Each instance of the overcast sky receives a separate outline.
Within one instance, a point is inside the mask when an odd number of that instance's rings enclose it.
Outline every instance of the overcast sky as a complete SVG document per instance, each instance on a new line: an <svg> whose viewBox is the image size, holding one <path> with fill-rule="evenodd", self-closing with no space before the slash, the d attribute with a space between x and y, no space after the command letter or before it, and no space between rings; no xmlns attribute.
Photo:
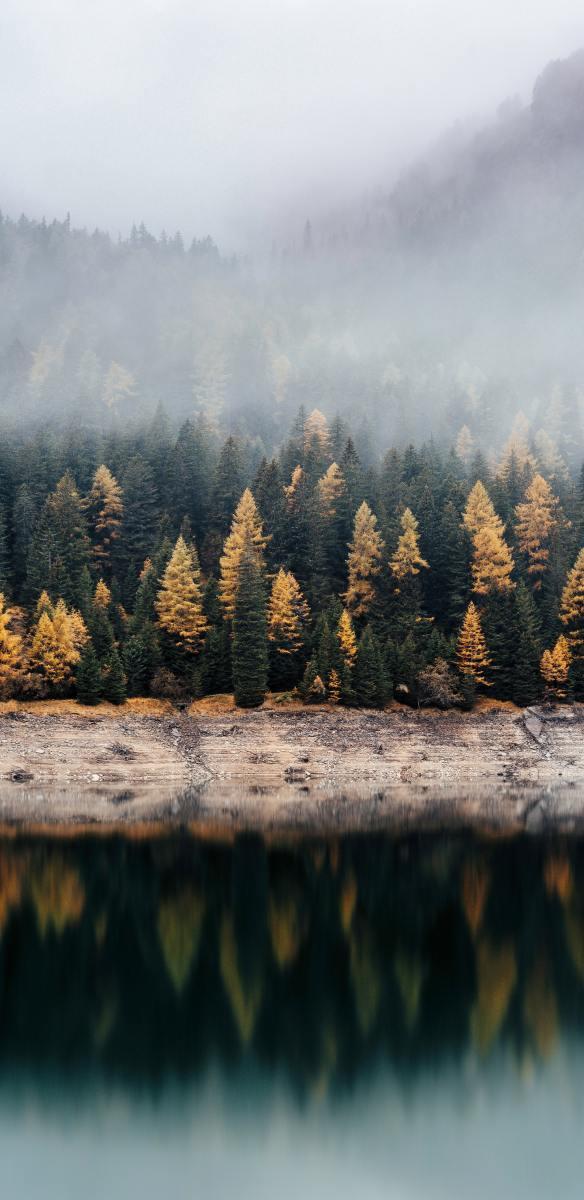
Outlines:
<svg viewBox="0 0 584 1200"><path fill-rule="evenodd" d="M584 45L584 4L579 0L331 0L0 0L0 128L2 179L0 206L11 214L62 216L70 209L74 224L106 227L116 233L143 219L153 231L182 229L188 237L209 232L227 247L238 246L262 224L274 228L281 213L308 213L390 179L396 168L457 119L489 113L515 92L528 99L533 79L550 58L563 56Z"/></svg>

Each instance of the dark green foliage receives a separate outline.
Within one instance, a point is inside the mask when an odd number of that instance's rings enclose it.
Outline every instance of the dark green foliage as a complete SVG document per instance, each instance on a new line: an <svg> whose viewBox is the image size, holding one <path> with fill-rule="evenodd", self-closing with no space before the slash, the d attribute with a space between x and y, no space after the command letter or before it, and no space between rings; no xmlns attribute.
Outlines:
<svg viewBox="0 0 584 1200"><path fill-rule="evenodd" d="M247 554L242 561L236 599L233 626L232 661L234 697L237 704L245 708L257 707L262 704L266 694L268 675L268 662L266 620L266 601L264 584L255 555Z"/></svg>
<svg viewBox="0 0 584 1200"><path fill-rule="evenodd" d="M540 640L538 615L532 596L522 581L517 588L514 600L514 622L515 648L513 669L512 698L515 703L521 706L533 705L541 698L542 684L539 667L543 647Z"/></svg>
<svg viewBox="0 0 584 1200"><path fill-rule="evenodd" d="M126 678L120 656L115 646L101 670L102 682L102 698L114 704L122 704L126 698Z"/></svg>
<svg viewBox="0 0 584 1200"><path fill-rule="evenodd" d="M383 707L388 698L388 681L385 673L383 659L378 640L370 626L366 626L359 642L357 658L354 670L353 683L355 702L362 707Z"/></svg>
<svg viewBox="0 0 584 1200"><path fill-rule="evenodd" d="M90 640L84 648L78 665L75 678L77 699L84 705L97 705L102 695L102 675L99 663L93 646Z"/></svg>

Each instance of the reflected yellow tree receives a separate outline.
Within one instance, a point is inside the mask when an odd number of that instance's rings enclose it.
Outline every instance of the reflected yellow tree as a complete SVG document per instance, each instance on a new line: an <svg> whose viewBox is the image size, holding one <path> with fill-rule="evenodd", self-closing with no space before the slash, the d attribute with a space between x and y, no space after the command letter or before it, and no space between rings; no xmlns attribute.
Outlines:
<svg viewBox="0 0 584 1200"><path fill-rule="evenodd" d="M517 980L517 968L515 952L511 942L507 942L499 946L495 946L485 938L478 942L476 956L477 984L477 997L471 1013L471 1035L478 1050L483 1056L488 1052L497 1036L504 1021Z"/></svg>
<svg viewBox="0 0 584 1200"><path fill-rule="evenodd" d="M261 1006L262 994L261 980L256 977L249 983L244 982L239 966L235 934L232 917L226 914L221 922L220 943L220 969L223 982L242 1043L246 1046L251 1041Z"/></svg>
<svg viewBox="0 0 584 1200"><path fill-rule="evenodd" d="M53 852L48 856L33 860L30 871L29 886L31 900L35 909L39 930L43 938L51 928L59 937L68 925L75 925L80 921L85 905L85 892L78 871L68 864L61 853Z"/></svg>
<svg viewBox="0 0 584 1200"><path fill-rule="evenodd" d="M179 994L183 991L190 974L199 949L205 911L205 900L190 887L186 887L180 893L162 899L159 906L157 924L159 938L166 967L175 991Z"/></svg>

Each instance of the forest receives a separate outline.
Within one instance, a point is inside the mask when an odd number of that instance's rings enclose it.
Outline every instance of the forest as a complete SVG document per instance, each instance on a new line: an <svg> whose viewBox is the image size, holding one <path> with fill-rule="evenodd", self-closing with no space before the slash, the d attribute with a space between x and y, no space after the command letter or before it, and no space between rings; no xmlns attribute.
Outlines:
<svg viewBox="0 0 584 1200"><path fill-rule="evenodd" d="M256 708L265 698L380 708L394 700L416 705L471 708L478 694L525 706L545 700L584 699L584 477L570 460L570 450L519 416L499 458L486 460L464 425L450 450L433 444L374 452L371 443L358 443L344 420L300 410L277 456L267 458L258 439L226 436L203 416L184 422L177 434L161 408L150 425L139 431L101 433L79 427L5 438L0 455L0 687L4 700L76 696L83 704L120 703L128 696L160 696L182 706L203 695L233 692L237 705Z"/></svg>

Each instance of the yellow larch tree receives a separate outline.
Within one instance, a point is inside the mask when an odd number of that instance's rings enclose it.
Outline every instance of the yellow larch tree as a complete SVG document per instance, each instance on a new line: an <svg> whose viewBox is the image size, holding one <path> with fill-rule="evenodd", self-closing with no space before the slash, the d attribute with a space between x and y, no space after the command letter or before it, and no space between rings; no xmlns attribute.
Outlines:
<svg viewBox="0 0 584 1200"><path fill-rule="evenodd" d="M268 638L277 653L284 656L293 656L302 648L304 628L309 620L309 608L296 579L292 573L281 568L273 580L268 608Z"/></svg>
<svg viewBox="0 0 584 1200"><path fill-rule="evenodd" d="M87 502L88 515L93 537L93 548L96 561L105 570L109 567L115 542L119 538L123 514L122 490L117 480L107 466L102 464L95 472Z"/></svg>
<svg viewBox="0 0 584 1200"><path fill-rule="evenodd" d="M88 640L89 635L81 614L76 610L70 610L61 598L56 605L43 603L44 592L37 606L38 616L32 639L30 658L30 665L51 687L60 688L71 682L74 670L80 660L82 648Z"/></svg>
<svg viewBox="0 0 584 1200"><path fill-rule="evenodd" d="M319 511L324 519L331 520L336 516L340 501L346 490L344 477L339 465L335 461L329 467L317 484L317 492Z"/></svg>
<svg viewBox="0 0 584 1200"><path fill-rule="evenodd" d="M574 565L568 575L561 599L560 610L560 619L565 627L572 657L580 659L584 656L584 549L580 549Z"/></svg>
<svg viewBox="0 0 584 1200"><path fill-rule="evenodd" d="M530 428L529 423L524 413L520 412L515 419L511 433L504 448L498 474L503 479L507 478L513 461L517 469L521 472L534 469L535 461L531 453L529 444L530 436Z"/></svg>
<svg viewBox="0 0 584 1200"><path fill-rule="evenodd" d="M337 635L342 655L346 665L350 668L352 668L356 660L358 648L357 640L351 617L346 607L342 612L339 621L337 629Z"/></svg>
<svg viewBox="0 0 584 1200"><path fill-rule="evenodd" d="M155 604L159 625L175 638L184 649L194 654L200 650L208 629L208 622L203 609L203 595L199 562L196 549L187 545L183 537L179 535L170 560L165 570L156 599Z"/></svg>
<svg viewBox="0 0 584 1200"><path fill-rule="evenodd" d="M188 980L198 953L205 914L205 899L191 887L187 886L177 894L161 900L158 911L157 927L161 947L168 973L177 994L182 992Z"/></svg>
<svg viewBox="0 0 584 1200"><path fill-rule="evenodd" d="M304 478L304 471L301 465L297 464L292 472L290 485L285 485L283 489L287 508L291 509L295 506L296 500Z"/></svg>
<svg viewBox="0 0 584 1200"><path fill-rule="evenodd" d="M550 540L560 524L559 503L546 480L540 474L536 474L527 488L524 501L516 506L516 531L519 548L528 561L528 573L531 577L536 590L541 589L541 582L547 566L549 555Z"/></svg>
<svg viewBox="0 0 584 1200"><path fill-rule="evenodd" d="M457 646L457 658L458 668L461 674L473 679L476 684L488 686L486 674L491 664L485 639L482 630L480 616L475 604L471 602L466 611L458 639Z"/></svg>
<svg viewBox="0 0 584 1200"><path fill-rule="evenodd" d="M478 595L510 592L516 585L511 577L514 567L511 552L504 538L505 529L503 523L496 513L494 507L482 482L479 479L470 492L463 517L463 523L472 540L473 552L472 568L473 591Z"/></svg>
<svg viewBox="0 0 584 1200"><path fill-rule="evenodd" d="M374 581L380 572L384 547L384 543L377 528L377 519L365 501L363 502L356 513L354 525L353 538L349 546L349 553L347 562L348 576L348 586L344 598L347 609L353 617L358 618L370 611L375 598L375 586Z"/></svg>
<svg viewBox="0 0 584 1200"><path fill-rule="evenodd" d="M565 699L571 662L570 646L567 639L564 635L560 635L552 649L546 649L541 658L540 667L541 675L545 682L548 692L559 699Z"/></svg>
<svg viewBox="0 0 584 1200"><path fill-rule="evenodd" d="M407 579L418 575L421 569L427 569L430 565L421 555L419 543L418 523L410 509L406 508L401 519L402 532L399 538L397 547L394 555L390 561L390 568L397 582L402 583Z"/></svg>
<svg viewBox="0 0 584 1200"><path fill-rule="evenodd" d="M325 451L329 449L330 440L329 429L327 419L321 411L315 408L307 417L304 424L304 448L308 449L316 443L321 451Z"/></svg>
<svg viewBox="0 0 584 1200"><path fill-rule="evenodd" d="M0 698L9 698L17 682L23 666L23 642L21 636L14 629L14 624L17 614L16 610L7 606L4 594L0 592Z"/></svg>
<svg viewBox="0 0 584 1200"><path fill-rule="evenodd" d="M467 465L470 463L474 449L474 442L469 427L465 424L461 427L456 440L455 448L457 456Z"/></svg>
<svg viewBox="0 0 584 1200"><path fill-rule="evenodd" d="M111 592L104 580L100 578L96 586L93 599L93 603L97 608L106 609L108 608L111 602Z"/></svg>
<svg viewBox="0 0 584 1200"><path fill-rule="evenodd" d="M245 489L234 515L230 532L225 542L220 562L219 596L226 620L233 620L241 565L244 555L253 551L260 567L264 569L264 550L269 539L263 532L262 521L250 489Z"/></svg>

